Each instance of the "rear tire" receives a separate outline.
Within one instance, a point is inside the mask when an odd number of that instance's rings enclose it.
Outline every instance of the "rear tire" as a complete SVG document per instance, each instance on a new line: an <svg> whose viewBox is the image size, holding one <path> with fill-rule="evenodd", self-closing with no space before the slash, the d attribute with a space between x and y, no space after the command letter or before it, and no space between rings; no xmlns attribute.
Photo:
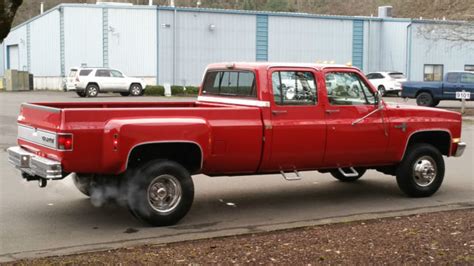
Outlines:
<svg viewBox="0 0 474 266"><path fill-rule="evenodd" d="M88 85L85 92L87 97L95 97L97 96L99 92L99 88L98 86L94 84L89 84L91 85Z"/></svg>
<svg viewBox="0 0 474 266"><path fill-rule="evenodd" d="M73 176L73 180L74 184L79 191L85 195L89 197L91 196L91 189L93 182L93 175L84 175L74 174Z"/></svg>
<svg viewBox="0 0 474 266"><path fill-rule="evenodd" d="M347 177L340 173L338 169L337 169L330 171L330 174L337 179L342 182L353 182L357 180L363 176L365 174L366 170L365 168L355 168L358 173L360 173L356 176L352 177Z"/></svg>
<svg viewBox="0 0 474 266"><path fill-rule="evenodd" d="M137 170L130 173L128 179L128 205L131 212L140 220L154 226L166 226L175 224L185 216L191 207L194 196L194 187L193 182L189 173L184 167L174 161L164 160L154 160L139 167Z"/></svg>
<svg viewBox="0 0 474 266"><path fill-rule="evenodd" d="M399 165L396 172L396 177L399 188L407 195L411 197L427 197L433 195L438 190L442 183L444 178L445 168L444 161L441 153L432 145L421 143L409 147L402 161Z"/></svg>
<svg viewBox="0 0 474 266"><path fill-rule="evenodd" d="M435 106L434 103L433 98L431 94L427 92L421 92L416 98L416 102L418 106L425 106L430 107Z"/></svg>

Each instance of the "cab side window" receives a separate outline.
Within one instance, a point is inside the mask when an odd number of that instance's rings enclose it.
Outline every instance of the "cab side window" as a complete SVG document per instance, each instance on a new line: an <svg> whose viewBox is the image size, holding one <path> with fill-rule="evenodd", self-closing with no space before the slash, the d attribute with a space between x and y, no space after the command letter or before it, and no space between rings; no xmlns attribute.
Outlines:
<svg viewBox="0 0 474 266"><path fill-rule="evenodd" d="M314 105L317 101L317 91L315 79L312 73L307 71L276 71L272 73L272 86L275 104L280 105Z"/></svg>
<svg viewBox="0 0 474 266"><path fill-rule="evenodd" d="M325 78L328 97L329 101L331 105L371 105L375 104L376 100L375 95L361 79L356 73L346 72L332 72L326 74Z"/></svg>
<svg viewBox="0 0 474 266"><path fill-rule="evenodd" d="M109 70L102 70L100 69L96 71L96 77L110 77L111 75Z"/></svg>

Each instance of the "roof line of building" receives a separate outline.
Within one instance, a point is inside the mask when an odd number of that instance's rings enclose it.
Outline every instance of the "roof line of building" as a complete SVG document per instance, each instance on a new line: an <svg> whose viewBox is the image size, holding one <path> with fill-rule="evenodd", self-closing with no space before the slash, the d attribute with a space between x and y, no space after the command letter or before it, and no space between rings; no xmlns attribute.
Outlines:
<svg viewBox="0 0 474 266"><path fill-rule="evenodd" d="M88 8L97 8L120 9L153 10L179 11L186 12L209 13L229 14L250 15L265 15L279 17L295 17L302 18L325 19L350 20L352 21L356 20L371 21L396 22L419 23L459 24L467 21L438 20L429 20L405 18L386 18L363 16L326 15L319 14L284 12L259 11L247 10L222 9L208 8L179 7L161 6L151 5L153 6L143 5L123 5L91 4L62 3L30 19L19 24L11 29L11 31L15 30L29 23L61 8L65 7Z"/></svg>

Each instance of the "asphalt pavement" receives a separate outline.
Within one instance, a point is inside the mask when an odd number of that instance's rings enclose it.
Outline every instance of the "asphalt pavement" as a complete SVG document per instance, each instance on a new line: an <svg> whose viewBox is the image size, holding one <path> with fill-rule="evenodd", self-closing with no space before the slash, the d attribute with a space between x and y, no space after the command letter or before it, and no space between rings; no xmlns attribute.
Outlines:
<svg viewBox="0 0 474 266"><path fill-rule="evenodd" d="M408 214L421 212L474 207L474 123L470 119L463 124L462 139L469 144L462 158L446 158L446 174L444 184L433 197L416 199L407 197L399 191L394 177L384 175L375 171L369 171L357 182L350 184L339 182L329 175L316 172L302 172L303 179L299 181L286 181L279 175L272 175L221 177L193 176L196 194L194 203L188 215L176 226L161 228L148 227L134 219L127 209L111 204L97 208L75 188L70 178L50 183L46 188L39 188L35 182L26 182L21 179L19 172L8 164L5 149L15 144L16 132L16 118L21 102L59 101L131 101L193 100L188 98L143 97L132 98L109 95L92 99L79 98L73 93L49 92L33 92L11 93L2 92L0 99L0 262L14 260L19 258L65 254L147 243L155 244L194 239L282 229L331 222ZM460 102L442 102L441 106L455 108L460 107ZM388 98L387 101L402 101L396 98ZM474 108L474 102L470 102L467 107Z"/></svg>

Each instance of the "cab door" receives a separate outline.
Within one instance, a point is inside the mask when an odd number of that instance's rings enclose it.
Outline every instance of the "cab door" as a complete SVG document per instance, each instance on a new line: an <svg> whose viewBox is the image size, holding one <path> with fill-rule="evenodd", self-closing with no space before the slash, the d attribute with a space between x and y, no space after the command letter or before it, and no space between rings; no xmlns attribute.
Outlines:
<svg viewBox="0 0 474 266"><path fill-rule="evenodd" d="M269 71L269 79L273 93L273 98L271 101L271 116L272 140L270 160L264 164L263 170L272 171L278 170L289 171L307 169L313 169L322 165L325 147L326 131L326 127L324 119L324 111L319 100L319 91L316 80L316 73L313 69L299 68L276 68Z"/></svg>
<svg viewBox="0 0 474 266"><path fill-rule="evenodd" d="M367 84L365 79L355 70L346 70L325 72L325 78L331 80L335 80L335 84L327 90L325 117L327 125L327 138L326 153L324 159L325 166L332 167L336 167L378 164L388 161L386 153L389 137L388 119L384 114L383 110L377 111L376 98L374 93Z"/></svg>

